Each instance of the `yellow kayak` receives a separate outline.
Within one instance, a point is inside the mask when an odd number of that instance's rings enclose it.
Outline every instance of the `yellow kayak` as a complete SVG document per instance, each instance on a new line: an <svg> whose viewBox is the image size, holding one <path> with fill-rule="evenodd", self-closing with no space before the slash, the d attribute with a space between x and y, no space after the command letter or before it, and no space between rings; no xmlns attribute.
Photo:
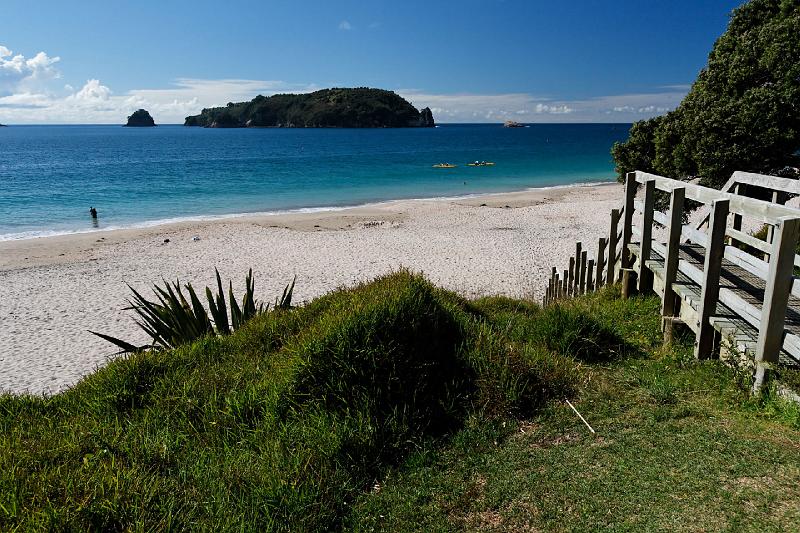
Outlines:
<svg viewBox="0 0 800 533"><path fill-rule="evenodd" d="M468 166L478 167L479 166L493 166L496 164L493 162L480 161L476 161L472 163L468 163Z"/></svg>
<svg viewBox="0 0 800 533"><path fill-rule="evenodd" d="M447 163L440 163L442 164L437 164L433 165L433 168L454 168L458 165L455 165Z"/></svg>

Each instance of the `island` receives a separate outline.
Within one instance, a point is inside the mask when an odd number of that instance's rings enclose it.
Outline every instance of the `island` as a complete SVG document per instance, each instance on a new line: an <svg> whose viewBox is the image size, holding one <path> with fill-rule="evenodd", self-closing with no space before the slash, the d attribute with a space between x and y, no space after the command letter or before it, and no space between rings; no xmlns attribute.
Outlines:
<svg viewBox="0 0 800 533"><path fill-rule="evenodd" d="M503 125L504 127L509 128L521 128L525 127L525 125L521 123L511 120L507 120Z"/></svg>
<svg viewBox="0 0 800 533"><path fill-rule="evenodd" d="M229 103L224 107L203 109L199 115L186 117L184 125L215 128L272 127L299 128L378 128L433 127L435 123L431 110L427 108L418 111L413 105L392 91L370 88L331 88L303 94L278 94L267 97L260 95L248 102Z"/></svg>
<svg viewBox="0 0 800 533"><path fill-rule="evenodd" d="M147 110L143 109L139 109L129 116L125 125L125 127L152 127L156 126L155 122Z"/></svg>
<svg viewBox="0 0 800 533"><path fill-rule="evenodd" d="M7 125L1 124L0 123L0 127L7 127Z"/></svg>

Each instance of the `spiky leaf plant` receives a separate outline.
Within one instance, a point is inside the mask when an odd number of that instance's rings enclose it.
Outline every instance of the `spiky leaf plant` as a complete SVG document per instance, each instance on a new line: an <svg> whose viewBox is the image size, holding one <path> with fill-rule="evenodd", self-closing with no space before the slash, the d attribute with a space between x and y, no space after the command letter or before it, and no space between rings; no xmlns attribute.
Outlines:
<svg viewBox="0 0 800 533"><path fill-rule="evenodd" d="M153 290L158 301L150 301L129 285L133 294L132 298L127 300L129 306L125 309L134 311L139 315L135 322L154 340L149 344L138 346L112 336L91 331L95 335L118 346L122 353L152 349L156 350L173 348L211 334L220 335L229 335L256 315L269 310L269 304L257 301L254 296L254 282L251 268L246 278L246 287L240 305L235 298L231 282L229 282L228 301L230 308L230 320L225 296L219 272L216 268L217 294L213 293L209 287L204 288L209 311L204 307L190 283L185 284L182 289L179 280L172 283L164 281L164 288L154 284ZM284 289L280 300L276 299L275 308L287 309L291 307L291 301L295 280ZM184 296L183 289L185 289L189 297Z"/></svg>

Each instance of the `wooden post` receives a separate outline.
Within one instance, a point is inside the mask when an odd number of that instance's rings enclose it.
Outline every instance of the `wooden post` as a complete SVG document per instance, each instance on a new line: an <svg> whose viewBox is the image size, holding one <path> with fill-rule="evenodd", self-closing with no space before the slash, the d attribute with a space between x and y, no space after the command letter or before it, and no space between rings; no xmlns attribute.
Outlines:
<svg viewBox="0 0 800 533"><path fill-rule="evenodd" d="M725 232L729 207L729 202L726 198L712 201L709 222L708 245L706 249L701 290L701 296L698 313L697 332L694 349L696 359L706 359L712 356L714 345L715 331L708 320L715 313L719 294L719 288L720 274L725 245Z"/></svg>
<svg viewBox="0 0 800 533"><path fill-rule="evenodd" d="M595 263L594 259L588 259L587 273L586 288L587 292L594 292L595 290L594 273Z"/></svg>
<svg viewBox="0 0 800 533"><path fill-rule="evenodd" d="M574 257L570 257L569 266L569 275L567 283L567 297L573 295L573 288L575 280L575 274L576 262Z"/></svg>
<svg viewBox="0 0 800 533"><path fill-rule="evenodd" d="M783 341L784 325L789 295L792 286L795 249L800 233L800 218L780 217L776 225L776 238L772 248L772 254L766 281L765 293L755 357L756 361L756 373L753 391L758 391L763 383L766 371L770 364L778 362L779 355Z"/></svg>
<svg viewBox="0 0 800 533"><path fill-rule="evenodd" d="M621 299L628 299L630 290L630 275L634 270L627 268L622 268L621 271Z"/></svg>
<svg viewBox="0 0 800 533"><path fill-rule="evenodd" d="M606 273L605 284L610 285L615 282L617 245L618 223L620 217L620 209L614 209L612 210L610 231L608 243L608 259L606 267Z"/></svg>
<svg viewBox="0 0 800 533"><path fill-rule="evenodd" d="M673 189L670 199L670 206L667 242L667 250L665 259L664 282L664 290L661 313L663 317L671 317L675 315L675 305L677 297L672 286L676 279L678 268L682 226L683 210L685 198L685 188L681 187Z"/></svg>
<svg viewBox="0 0 800 533"><path fill-rule="evenodd" d="M568 293L568 285L569 287L568 278L568 271L564 269L563 276L564 274L564 278L562 281L562 298L567 298L569 294Z"/></svg>
<svg viewBox="0 0 800 533"><path fill-rule="evenodd" d="M652 234L655 193L655 180L648 180L645 184L645 189L643 219L641 239L638 278L638 288L640 293L652 290L653 282L653 274L645 264L650 259L652 243Z"/></svg>
<svg viewBox="0 0 800 533"><path fill-rule="evenodd" d="M788 199L788 195L783 191L774 190L771 199L772 203L781 204L781 205L785 204ZM767 226L767 231L766 242L772 244L774 240L774 233L775 229L773 225L769 224ZM769 262L770 258L769 254L764 254L763 258L765 262Z"/></svg>
<svg viewBox="0 0 800 533"><path fill-rule="evenodd" d="M732 223L732 228L740 232L742 225L742 215L734 212ZM745 195L746 189L747 188L746 184L736 183L734 190L734 194L739 195Z"/></svg>
<svg viewBox="0 0 800 533"><path fill-rule="evenodd" d="M572 290L573 295L576 296L579 294L580 286L580 281L581 263L582 255L581 253L582 245L581 241L576 243L575 262L575 270L574 272L575 276L573 281L574 283Z"/></svg>
<svg viewBox="0 0 800 533"><path fill-rule="evenodd" d="M605 260L605 251L607 240L602 237L598 239L598 245L597 258L595 278L595 290L599 290L603 285L603 264Z"/></svg>
<svg viewBox="0 0 800 533"><path fill-rule="evenodd" d="M579 294L583 295L586 291L586 287L587 263L587 251L583 250L581 253L580 271L579 290Z"/></svg>
<svg viewBox="0 0 800 533"><path fill-rule="evenodd" d="M636 187L635 172L630 172L626 174L625 191L625 200L623 216L622 246L621 253L621 264L622 268L631 268L631 258L630 251L628 247L631 242L632 236L632 224L634 209L634 203L636 192Z"/></svg>

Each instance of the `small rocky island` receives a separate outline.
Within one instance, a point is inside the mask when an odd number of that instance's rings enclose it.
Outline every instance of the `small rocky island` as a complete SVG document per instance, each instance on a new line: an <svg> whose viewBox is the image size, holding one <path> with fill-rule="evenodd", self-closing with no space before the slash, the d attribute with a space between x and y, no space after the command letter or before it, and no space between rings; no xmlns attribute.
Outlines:
<svg viewBox="0 0 800 533"><path fill-rule="evenodd" d="M129 116L125 125L127 127L152 127L156 126L155 122L147 110L139 109Z"/></svg>
<svg viewBox="0 0 800 533"><path fill-rule="evenodd" d="M267 97L259 95L250 102L228 103L226 107L203 109L199 115L186 117L184 125L218 128L269 127L306 128L376 128L431 127L435 125L431 110L427 108L419 111L407 101L392 91L369 88L332 88L304 94L280 94Z"/></svg>

